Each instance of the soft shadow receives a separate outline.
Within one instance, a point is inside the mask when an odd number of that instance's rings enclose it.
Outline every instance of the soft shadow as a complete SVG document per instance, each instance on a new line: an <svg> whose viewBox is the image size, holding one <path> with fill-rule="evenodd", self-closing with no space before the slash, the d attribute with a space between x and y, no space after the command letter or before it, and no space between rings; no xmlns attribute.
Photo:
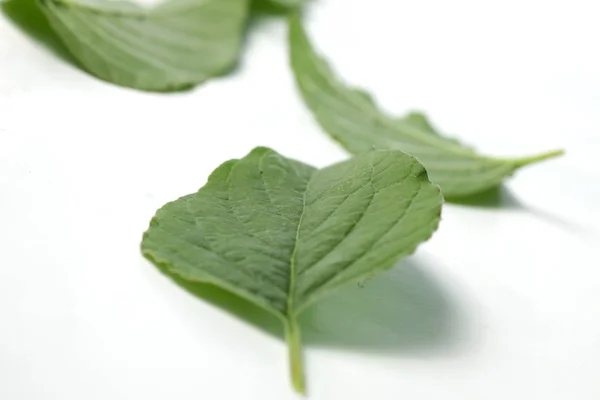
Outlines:
<svg viewBox="0 0 600 400"><path fill-rule="evenodd" d="M512 194L512 192L502 185L501 185L473 195L461 197L445 197L446 202L466 206L486 208L505 208L520 209L524 207L519 200Z"/></svg>
<svg viewBox="0 0 600 400"><path fill-rule="evenodd" d="M79 66L77 62L69 52L66 47L51 27L46 17L36 3L36 0L8 0L0 5L2 12L17 27L36 41L46 47L63 60Z"/></svg>
<svg viewBox="0 0 600 400"><path fill-rule="evenodd" d="M523 203L508 189L503 184L496 187L474 195L464 197L452 198L445 198L446 202L458 205L473 207L503 209L519 211L527 213L568 232L580 235L588 235L592 233L590 229L572 221L549 212Z"/></svg>
<svg viewBox="0 0 600 400"><path fill-rule="evenodd" d="M462 343L464 322L456 305L441 283L427 273L424 265L420 264L417 258L413 257L400 263L395 268L367 282L363 286L355 285L329 297L307 311L301 318L306 345L340 348L394 355L401 353L437 354L455 349Z"/></svg>
<svg viewBox="0 0 600 400"><path fill-rule="evenodd" d="M528 206L524 206L523 209L535 217L569 233L583 237L589 237L597 234L595 230L589 227L549 212L541 209Z"/></svg>
<svg viewBox="0 0 600 400"><path fill-rule="evenodd" d="M227 291L213 285L187 281L170 272L163 266L157 265L158 270L171 279L178 285L189 293L202 300L223 309L233 315L244 321L253 325L268 334L279 337L283 339L283 327L281 321L276 317L270 313L242 298Z"/></svg>
<svg viewBox="0 0 600 400"><path fill-rule="evenodd" d="M439 282L425 272L415 257L400 263L397 267L367 282L362 286L355 285L344 289L308 309L301 317L304 342L307 346L342 348L351 350L391 354L432 353L455 348L460 341L462 321L450 297ZM158 267L161 272L169 277L189 293L222 309L272 335L283 339L282 323L268 312L235 295L211 285L188 282L170 273L163 267Z"/></svg>

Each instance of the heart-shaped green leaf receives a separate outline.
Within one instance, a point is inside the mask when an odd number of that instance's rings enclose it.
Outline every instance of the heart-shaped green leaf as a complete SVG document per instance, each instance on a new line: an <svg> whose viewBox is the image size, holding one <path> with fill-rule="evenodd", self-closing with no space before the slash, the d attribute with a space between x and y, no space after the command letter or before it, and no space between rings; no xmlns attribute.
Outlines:
<svg viewBox="0 0 600 400"><path fill-rule="evenodd" d="M149 9L130 3L105 0L39 0L39 4L49 19L52 26L71 52L89 72L107 81L123 86L146 90L164 91L185 88L202 82L229 69L237 60L245 27L249 0L172 0Z"/></svg>
<svg viewBox="0 0 600 400"><path fill-rule="evenodd" d="M349 151L356 154L375 148L380 149L400 149L416 157L427 169L431 180L440 185L446 198L461 197L477 193L496 186L522 166L560 155L563 151L554 151L536 156L519 159L501 159L479 155L472 149L439 134L422 114L411 114L401 119L389 117L379 109L369 94L361 90L350 88L338 79L325 60L316 53L308 39L299 17L295 15L290 18L289 36L291 64L301 93L306 103L323 129Z"/></svg>
<svg viewBox="0 0 600 400"><path fill-rule="evenodd" d="M257 148L244 158L226 162L214 171L202 189L165 205L157 212L143 238L142 251L147 258L187 280L214 284L257 304L280 318L285 326L290 352L293 385L299 391L304 391L301 357L300 333L297 318L301 312L327 294L351 282L355 282L392 267L398 259L413 252L419 243L428 239L437 228L441 210L441 195L438 187L431 183L423 166L415 159L399 151L372 151L320 170L282 156L267 148Z"/></svg>

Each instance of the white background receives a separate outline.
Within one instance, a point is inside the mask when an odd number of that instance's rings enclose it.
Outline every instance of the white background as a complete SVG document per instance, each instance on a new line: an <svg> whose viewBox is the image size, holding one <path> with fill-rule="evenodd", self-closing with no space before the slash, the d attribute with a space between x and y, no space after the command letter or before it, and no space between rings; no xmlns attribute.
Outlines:
<svg viewBox="0 0 600 400"><path fill-rule="evenodd" d="M353 287L328 300L304 318L306 369L310 399L587 400L600 399L600 11L597 1L471 0L318 0L305 15L311 38L346 80L369 89L386 110L399 114L415 108L426 111L440 128L492 155L519 156L564 147L567 156L524 169L509 181L498 205L489 207L445 206L440 231L411 258L361 289ZM196 190L217 165L261 145L321 167L348 156L320 130L298 97L288 65L284 20L267 18L256 21L238 71L188 92L165 95L144 93L117 87L89 76L25 34L0 13L0 400L243 399L278 400L296 398L289 386L286 349L273 320L249 306L212 288L201 288L204 298L198 299L165 276L139 255L140 238L155 210L164 203Z"/></svg>

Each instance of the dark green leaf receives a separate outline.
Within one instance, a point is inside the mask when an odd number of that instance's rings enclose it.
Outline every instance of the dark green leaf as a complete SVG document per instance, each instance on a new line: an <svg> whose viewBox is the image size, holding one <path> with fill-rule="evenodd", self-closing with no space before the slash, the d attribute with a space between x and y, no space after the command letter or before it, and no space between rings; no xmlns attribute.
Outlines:
<svg viewBox="0 0 600 400"><path fill-rule="evenodd" d="M424 167L413 158L399 151L372 151L320 170L282 156L267 148L257 148L244 158L225 162L211 174L206 185L197 192L167 204L158 211L143 239L142 253L151 260L187 280L210 283L230 291L266 309L281 319L285 326L290 349L293 382L297 390L304 391L301 368L300 337L297 316L309 306L336 289L392 267L398 259L412 253L420 242L428 239L437 227L440 218L441 196L438 187L429 182Z"/></svg>

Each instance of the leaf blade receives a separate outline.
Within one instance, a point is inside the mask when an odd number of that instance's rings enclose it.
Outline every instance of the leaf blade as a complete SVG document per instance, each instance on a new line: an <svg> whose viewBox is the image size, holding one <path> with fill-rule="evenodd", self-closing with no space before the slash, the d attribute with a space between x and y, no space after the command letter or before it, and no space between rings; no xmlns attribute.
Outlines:
<svg viewBox="0 0 600 400"><path fill-rule="evenodd" d="M416 159L406 156L398 157L398 152L382 152L374 151L356 156L348 162L339 163L316 172L308 185L306 217L300 227L298 247L298 291L297 296L298 312L339 287L363 279L369 275L390 268L397 259L412 253L418 244L428 239L436 228L439 221L441 200L439 189L430 183L424 168Z"/></svg>
<svg viewBox="0 0 600 400"><path fill-rule="evenodd" d="M523 159L529 161L524 163L509 159L502 159L478 155L474 150L454 140L441 135L422 114L412 113L403 118L392 118L381 111L369 94L362 90L349 87L337 77L324 58L315 51L308 38L299 16L295 13L289 20L290 61L299 90L305 102L322 128L351 153L358 154L373 148L380 149L398 149L414 156L425 165L433 182L439 184L447 197L461 197L480 192L498 185L522 166L535 162L561 155L562 151L551 152Z"/></svg>
<svg viewBox="0 0 600 400"><path fill-rule="evenodd" d="M166 259L172 261L171 270L189 280L212 283L226 288L268 309L283 319L287 305L288 276L284 273L287 269L294 240L293 230L296 226L298 208L281 209L273 202L278 197L270 197L262 185L264 178L284 184L279 190L292 200L312 172L312 167L304 166L299 167L268 149L258 148L242 159L228 161L215 170L204 187L194 194L186 196L160 209L154 219L156 225L168 224L180 215L186 216L189 222L193 216L194 226L187 230L179 224L167 227L172 236L180 239L179 243L186 246L185 250L190 252L189 245L209 249L205 251L194 251L190 257L196 257L196 266L192 272L178 264L186 261L184 252L168 252L163 243L166 239L162 236L156 237L157 231L153 226L147 231L142 244L143 252L159 260ZM298 174L299 180L284 182L279 180L280 168L286 168L289 175ZM271 168L265 171L259 168L264 156L272 158ZM183 236L188 242L180 241Z"/></svg>
<svg viewBox="0 0 600 400"><path fill-rule="evenodd" d="M240 50L248 9L248 0L173 0L150 9L124 2L94 1L40 0L39 4L49 20L51 25L70 51L90 73L102 79L119 85L143 90L160 91L177 90L197 84L224 72L236 62ZM217 17L219 24L214 22Z"/></svg>
<svg viewBox="0 0 600 400"><path fill-rule="evenodd" d="M413 252L418 244L429 238L439 223L442 199L439 188L430 182L422 165L413 158L399 151L372 151L320 170L282 156L269 149L257 148L244 158L225 162L211 174L206 185L197 192L167 204L158 210L142 240L142 253L149 259L187 280L214 284L242 297L275 314L284 323L290 354L290 365L293 385L300 393L305 390L302 368L300 333L297 318L307 307L341 286L390 268L396 260ZM362 199L353 195L361 192Z"/></svg>

